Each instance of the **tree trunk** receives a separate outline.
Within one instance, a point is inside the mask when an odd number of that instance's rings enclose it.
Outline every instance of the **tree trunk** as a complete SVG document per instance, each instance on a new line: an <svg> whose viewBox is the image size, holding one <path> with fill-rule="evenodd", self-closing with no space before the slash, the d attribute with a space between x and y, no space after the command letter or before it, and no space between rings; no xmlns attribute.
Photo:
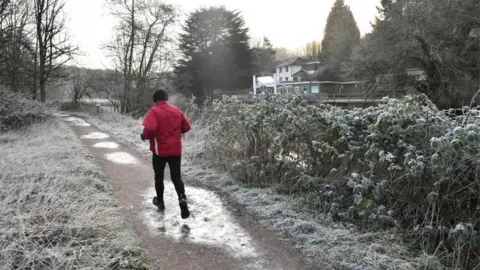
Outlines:
<svg viewBox="0 0 480 270"><path fill-rule="evenodd" d="M40 59L39 76L40 96L40 100L41 102L45 102L46 100L46 89L45 70L45 59L43 58L41 52L40 55Z"/></svg>
<svg viewBox="0 0 480 270"><path fill-rule="evenodd" d="M36 26L37 34L39 65L38 73L40 90L40 102L46 102L45 83L46 85L45 76L45 72L46 50L44 42L44 36L47 33L43 33L42 30L43 17L45 10L45 2L36 0Z"/></svg>
<svg viewBox="0 0 480 270"><path fill-rule="evenodd" d="M37 89L38 71L38 54L39 42L37 37L35 45L34 62L33 82L32 97L33 100L37 100ZM38 32L38 27L37 30ZM38 33L37 34L38 36Z"/></svg>

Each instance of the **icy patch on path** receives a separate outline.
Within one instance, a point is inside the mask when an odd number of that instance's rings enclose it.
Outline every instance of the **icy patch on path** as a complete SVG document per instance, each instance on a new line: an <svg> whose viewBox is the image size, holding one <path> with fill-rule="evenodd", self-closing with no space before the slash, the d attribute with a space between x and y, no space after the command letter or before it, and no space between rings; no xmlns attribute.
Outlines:
<svg viewBox="0 0 480 270"><path fill-rule="evenodd" d="M141 214L143 220L151 229L155 233L161 234L179 241L188 241L209 246L216 246L224 249L233 256L239 258L251 258L258 257L259 253L255 248L251 237L240 225L236 223L233 215L224 206L218 195L210 191L204 189L191 187L186 187L186 192L191 210L191 217L185 220L180 219L180 211L175 190L172 183L166 183L164 195L166 209L163 213L158 211L156 207L152 204L152 199L156 194L154 188L148 189L144 196L143 202L146 209ZM179 225L184 222L183 226Z"/></svg>
<svg viewBox="0 0 480 270"><path fill-rule="evenodd" d="M110 161L115 163L122 164L137 164L139 163L137 159L130 154L125 152L118 152L114 153L109 153L105 155L105 158Z"/></svg>
<svg viewBox="0 0 480 270"><path fill-rule="evenodd" d="M98 148L102 148L115 149L119 147L119 144L118 144L114 142L101 142L94 144L93 147Z"/></svg>
<svg viewBox="0 0 480 270"><path fill-rule="evenodd" d="M68 122L72 125L77 126L81 126L86 127L91 126L91 125L83 120L83 119L75 117L67 117L69 118L65 118L64 121Z"/></svg>
<svg viewBox="0 0 480 270"><path fill-rule="evenodd" d="M92 132L92 133L85 135L81 136L82 139L103 139L111 137L107 134L99 132Z"/></svg>
<svg viewBox="0 0 480 270"><path fill-rule="evenodd" d="M69 114L57 113L53 113L54 116L59 117L69 117L70 115Z"/></svg>

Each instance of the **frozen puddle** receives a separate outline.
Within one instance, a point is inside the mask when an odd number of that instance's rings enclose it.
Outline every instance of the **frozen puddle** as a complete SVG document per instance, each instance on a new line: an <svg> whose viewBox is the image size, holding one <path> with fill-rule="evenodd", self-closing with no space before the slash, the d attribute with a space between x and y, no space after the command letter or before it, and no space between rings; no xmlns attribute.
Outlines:
<svg viewBox="0 0 480 270"><path fill-rule="evenodd" d="M105 155L105 157L106 159L115 163L122 164L138 164L138 160L130 154L125 152L117 152L115 153L109 153Z"/></svg>
<svg viewBox="0 0 480 270"><path fill-rule="evenodd" d="M107 134L99 132L93 132L91 133L90 133L86 135L81 136L82 139L103 139L111 137Z"/></svg>
<svg viewBox="0 0 480 270"><path fill-rule="evenodd" d="M234 217L223 205L219 197L213 192L202 189L190 187L186 187L186 194L188 198L191 215L187 220L181 220L177 197L173 184L166 179L164 196L166 209L163 213L158 211L156 207L152 204L152 199L155 195L155 190L152 186L144 195L144 205L146 209L141 214L144 221L150 228L155 233L161 234L179 241L188 241L200 244L219 247L224 249L233 256L247 258L258 257L259 253L254 247L252 238L240 225L235 222Z"/></svg>
<svg viewBox="0 0 480 270"><path fill-rule="evenodd" d="M95 144L92 146L98 148L102 148L115 149L119 147L119 145L117 143L113 142L100 142Z"/></svg>
<svg viewBox="0 0 480 270"><path fill-rule="evenodd" d="M71 125L77 126L81 126L86 127L91 126L91 125L83 120L83 119L75 117L68 117L63 120L71 123Z"/></svg>
<svg viewBox="0 0 480 270"><path fill-rule="evenodd" d="M53 113L54 116L59 117L68 117L71 115L67 114L57 113Z"/></svg>

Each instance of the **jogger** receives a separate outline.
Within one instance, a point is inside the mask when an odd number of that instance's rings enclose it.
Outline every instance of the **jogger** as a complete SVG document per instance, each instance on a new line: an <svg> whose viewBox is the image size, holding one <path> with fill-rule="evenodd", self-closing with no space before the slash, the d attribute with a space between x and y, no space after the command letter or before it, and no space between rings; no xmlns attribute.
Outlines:
<svg viewBox="0 0 480 270"><path fill-rule="evenodd" d="M191 126L185 114L178 108L168 103L168 94L163 90L157 90L153 96L154 105L147 113L143 122L143 131L141 135L142 140L150 140L150 149L153 155L152 159L153 167L155 174L155 187L157 196L153 198L153 204L157 206L161 211L165 209L163 197L164 187L164 171L167 163L171 172L171 178L177 192L181 213L181 217L185 219L189 217L189 212L183 183L181 177L182 135L190 130Z"/></svg>

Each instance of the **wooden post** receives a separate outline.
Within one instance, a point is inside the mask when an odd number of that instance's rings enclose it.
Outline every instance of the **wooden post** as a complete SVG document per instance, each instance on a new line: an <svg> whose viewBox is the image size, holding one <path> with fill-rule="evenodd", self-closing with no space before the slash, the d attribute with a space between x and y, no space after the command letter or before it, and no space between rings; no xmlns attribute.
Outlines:
<svg viewBox="0 0 480 270"><path fill-rule="evenodd" d="M273 74L274 78L273 76L274 82L274 94L276 95L278 93L277 88L277 73L275 73Z"/></svg>
<svg viewBox="0 0 480 270"><path fill-rule="evenodd" d="M257 76L253 75L253 93L255 97L257 93L256 84L256 77Z"/></svg>

